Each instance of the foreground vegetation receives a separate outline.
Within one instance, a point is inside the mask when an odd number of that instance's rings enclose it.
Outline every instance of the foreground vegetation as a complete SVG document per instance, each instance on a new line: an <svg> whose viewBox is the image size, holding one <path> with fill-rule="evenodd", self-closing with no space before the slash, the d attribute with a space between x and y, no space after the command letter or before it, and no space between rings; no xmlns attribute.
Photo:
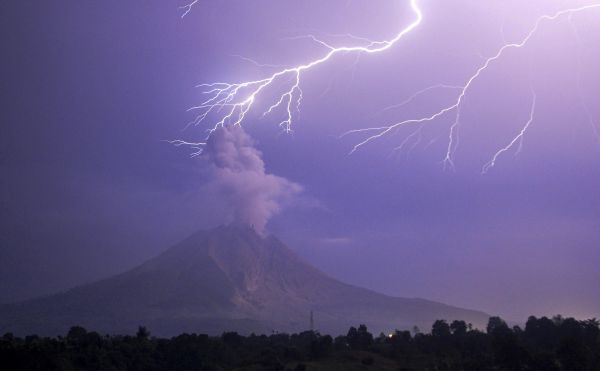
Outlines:
<svg viewBox="0 0 600 371"><path fill-rule="evenodd" d="M347 335L334 338L311 331L291 335L283 334L241 336L236 333L225 333L220 337L192 334L183 334L170 339L153 338L145 328L140 327L136 336L104 336L74 326L65 337L51 338L28 336L23 339L6 334L0 339L0 369L5 370L287 370L535 370L543 371L564 370L582 371L600 369L600 335L599 322L595 319L583 321L558 316L551 319L530 317L524 328L510 327L498 317L491 317L485 332L473 329L463 321L446 322L442 320L436 321L428 334L419 333L418 329L373 337L364 325L350 328Z"/></svg>

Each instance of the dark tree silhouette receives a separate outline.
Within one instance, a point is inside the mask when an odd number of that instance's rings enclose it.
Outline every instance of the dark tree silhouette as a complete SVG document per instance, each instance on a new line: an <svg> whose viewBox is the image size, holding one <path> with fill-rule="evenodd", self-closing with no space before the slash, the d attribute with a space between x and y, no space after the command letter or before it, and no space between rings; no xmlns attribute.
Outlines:
<svg viewBox="0 0 600 371"><path fill-rule="evenodd" d="M347 342L351 349L356 350L366 350L373 342L373 338L372 334L368 332L367 328L363 323L357 329L353 327L350 328L347 335Z"/></svg>
<svg viewBox="0 0 600 371"><path fill-rule="evenodd" d="M147 328L143 326L139 326L136 335L137 338L141 340L145 340L149 338L150 337L150 333L147 329Z"/></svg>
<svg viewBox="0 0 600 371"><path fill-rule="evenodd" d="M467 332L467 325L465 321L454 320L450 325L450 331L451 329L453 335L458 336L464 336Z"/></svg>
<svg viewBox="0 0 600 371"><path fill-rule="evenodd" d="M447 339L451 336L450 327L446 321L444 320L436 320L432 326L432 335L437 338L442 339Z"/></svg>
<svg viewBox="0 0 600 371"><path fill-rule="evenodd" d="M322 369L361 370L375 368L383 370L458 370L497 371L519 370L526 371L600 371L600 325L596 319L582 321L558 316L551 319L530 317L523 330L516 326L511 328L499 317L490 318L485 332L471 328L462 321L454 321L449 325L444 319L434 322L430 333L418 333L412 336L409 330L396 330L390 337L382 333L375 341L365 325L350 328L346 336L331 337L311 330L292 335L282 334L244 336L234 332L227 332L218 337L194 334L184 334L168 339L152 338L147 328L140 326L135 336L104 336L79 326L72 327L64 337L45 338L34 335L21 338L8 333L0 338L0 370L150 370L196 371L213 370L301 370Z"/></svg>

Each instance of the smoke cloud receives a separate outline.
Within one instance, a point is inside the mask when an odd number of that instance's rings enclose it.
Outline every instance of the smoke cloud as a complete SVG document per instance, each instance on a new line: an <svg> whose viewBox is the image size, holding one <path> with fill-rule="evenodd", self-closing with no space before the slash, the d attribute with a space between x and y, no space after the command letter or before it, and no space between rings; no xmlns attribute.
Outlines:
<svg viewBox="0 0 600 371"><path fill-rule="evenodd" d="M266 173L262 153L254 147L254 140L240 127L228 127L215 131L211 136L204 151L204 155L211 164L212 179L210 186L216 188L217 192L222 193L233 208L233 217L235 222L254 226L259 233L263 233L270 218L280 212L284 206L302 191L302 187L298 184L276 175Z"/></svg>

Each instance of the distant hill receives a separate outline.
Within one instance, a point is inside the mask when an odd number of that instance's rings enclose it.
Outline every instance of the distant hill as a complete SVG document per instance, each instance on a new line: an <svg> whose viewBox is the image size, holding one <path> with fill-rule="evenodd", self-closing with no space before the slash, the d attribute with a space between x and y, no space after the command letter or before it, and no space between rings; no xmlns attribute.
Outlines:
<svg viewBox="0 0 600 371"><path fill-rule="evenodd" d="M301 331L309 328L310 311L314 313L315 329L323 333L338 334L346 332L350 326L365 323L374 333L417 326L428 330L435 319L462 319L482 328L490 317L482 312L458 308L427 300L392 297L343 283L330 277L303 261L274 236L262 238L252 228L241 226L223 226L212 230L198 232L156 257L125 273L94 283L75 288L63 293L20 303L0 306L0 333L53 335L64 334L72 325L78 325L104 333L132 333L140 325L146 326L156 335L167 336L188 332L219 334L224 331L252 332L261 333Z"/></svg>

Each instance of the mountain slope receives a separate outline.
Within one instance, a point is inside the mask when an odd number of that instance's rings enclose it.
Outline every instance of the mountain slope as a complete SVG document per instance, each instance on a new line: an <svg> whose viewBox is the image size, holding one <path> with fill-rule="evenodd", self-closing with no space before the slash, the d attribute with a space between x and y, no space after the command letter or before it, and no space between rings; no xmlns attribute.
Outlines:
<svg viewBox="0 0 600 371"><path fill-rule="evenodd" d="M0 333L11 331L18 334L35 333L47 335L64 334L69 327L76 324L102 332L119 333L130 333L140 325L145 325L158 335L172 335L182 332L200 332L216 334L231 330L240 332L303 331L309 327L309 312L313 311L317 329L324 333L338 334L347 331L349 326L364 323L375 332L418 326L428 328L435 319L463 319L477 326L484 326L488 316L481 312L462 309L421 299L410 299L391 297L339 282L305 263L275 237L262 238L249 227L228 226L196 233L158 256L123 274L48 297L0 307Z"/></svg>

